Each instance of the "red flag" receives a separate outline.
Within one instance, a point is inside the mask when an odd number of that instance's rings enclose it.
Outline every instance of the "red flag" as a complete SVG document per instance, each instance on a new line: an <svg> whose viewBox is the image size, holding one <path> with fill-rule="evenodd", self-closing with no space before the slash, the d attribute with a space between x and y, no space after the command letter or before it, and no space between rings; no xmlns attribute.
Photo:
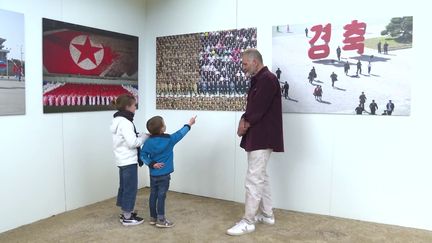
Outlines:
<svg viewBox="0 0 432 243"><path fill-rule="evenodd" d="M114 61L117 56L108 45L105 45L100 37L83 32L67 30L60 30L58 31L44 33L43 42L43 65L49 73L69 74L78 75L87 75L98 76L104 73Z"/></svg>

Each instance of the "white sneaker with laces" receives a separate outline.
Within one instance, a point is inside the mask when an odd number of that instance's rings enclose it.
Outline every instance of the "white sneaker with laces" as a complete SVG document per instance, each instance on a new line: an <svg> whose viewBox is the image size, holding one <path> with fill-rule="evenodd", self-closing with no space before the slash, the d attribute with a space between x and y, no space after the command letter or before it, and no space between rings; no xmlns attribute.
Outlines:
<svg viewBox="0 0 432 243"><path fill-rule="evenodd" d="M256 215L255 218L256 221L262 223L269 225L273 225L275 224L275 220L274 215L270 217L266 217L266 216L260 213L261 214Z"/></svg>
<svg viewBox="0 0 432 243"><path fill-rule="evenodd" d="M255 232L255 226L254 224L250 224L246 221L243 219L235 225L229 229L226 232L228 235L237 236L253 232L254 230Z"/></svg>

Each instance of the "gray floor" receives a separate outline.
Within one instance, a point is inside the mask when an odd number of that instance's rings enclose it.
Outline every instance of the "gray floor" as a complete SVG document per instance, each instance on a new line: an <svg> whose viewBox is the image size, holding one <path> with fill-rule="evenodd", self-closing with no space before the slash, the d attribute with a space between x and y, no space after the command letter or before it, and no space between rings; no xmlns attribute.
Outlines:
<svg viewBox="0 0 432 243"><path fill-rule="evenodd" d="M0 76L0 116L5 115L20 115L25 114L26 109L25 108L25 82L12 79L5 79Z"/></svg>
<svg viewBox="0 0 432 243"><path fill-rule="evenodd" d="M160 229L148 224L148 219L143 225L126 227L122 226L118 219L118 209L115 205L115 198L52 217L47 219L0 234L0 242L306 242L310 243L315 242L399 242L408 243L432 242L432 232L428 231L331 217L311 214L300 213L284 210L275 210L276 222L275 226L257 225L256 231L248 235L233 237L226 235L225 231L243 215L243 204L179 193L169 192L167 200L167 217L176 223L175 227L170 229ZM147 203L149 190L148 188L139 190L137 209L139 214L148 216L148 208L143 202Z"/></svg>

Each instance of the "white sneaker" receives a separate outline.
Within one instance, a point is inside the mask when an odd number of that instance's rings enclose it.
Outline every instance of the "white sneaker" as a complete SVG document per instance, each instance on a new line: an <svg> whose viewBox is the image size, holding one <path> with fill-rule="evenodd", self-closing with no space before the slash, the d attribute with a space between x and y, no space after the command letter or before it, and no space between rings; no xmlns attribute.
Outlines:
<svg viewBox="0 0 432 243"><path fill-rule="evenodd" d="M226 233L229 235L236 236L246 234L255 231L255 226L254 224L250 224L246 221L243 219L235 225L229 229L228 229Z"/></svg>
<svg viewBox="0 0 432 243"><path fill-rule="evenodd" d="M262 214L259 214L255 216L255 220L258 222L270 225L274 225L275 224L275 220L274 215L270 217L267 217Z"/></svg>

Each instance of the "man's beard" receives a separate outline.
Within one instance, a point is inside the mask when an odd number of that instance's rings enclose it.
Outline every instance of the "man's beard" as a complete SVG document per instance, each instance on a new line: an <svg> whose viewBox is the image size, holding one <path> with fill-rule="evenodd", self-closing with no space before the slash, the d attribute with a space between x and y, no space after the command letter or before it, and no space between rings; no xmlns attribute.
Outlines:
<svg viewBox="0 0 432 243"><path fill-rule="evenodd" d="M255 72L246 72L242 71L244 72L246 77L249 78L250 78L255 75Z"/></svg>

